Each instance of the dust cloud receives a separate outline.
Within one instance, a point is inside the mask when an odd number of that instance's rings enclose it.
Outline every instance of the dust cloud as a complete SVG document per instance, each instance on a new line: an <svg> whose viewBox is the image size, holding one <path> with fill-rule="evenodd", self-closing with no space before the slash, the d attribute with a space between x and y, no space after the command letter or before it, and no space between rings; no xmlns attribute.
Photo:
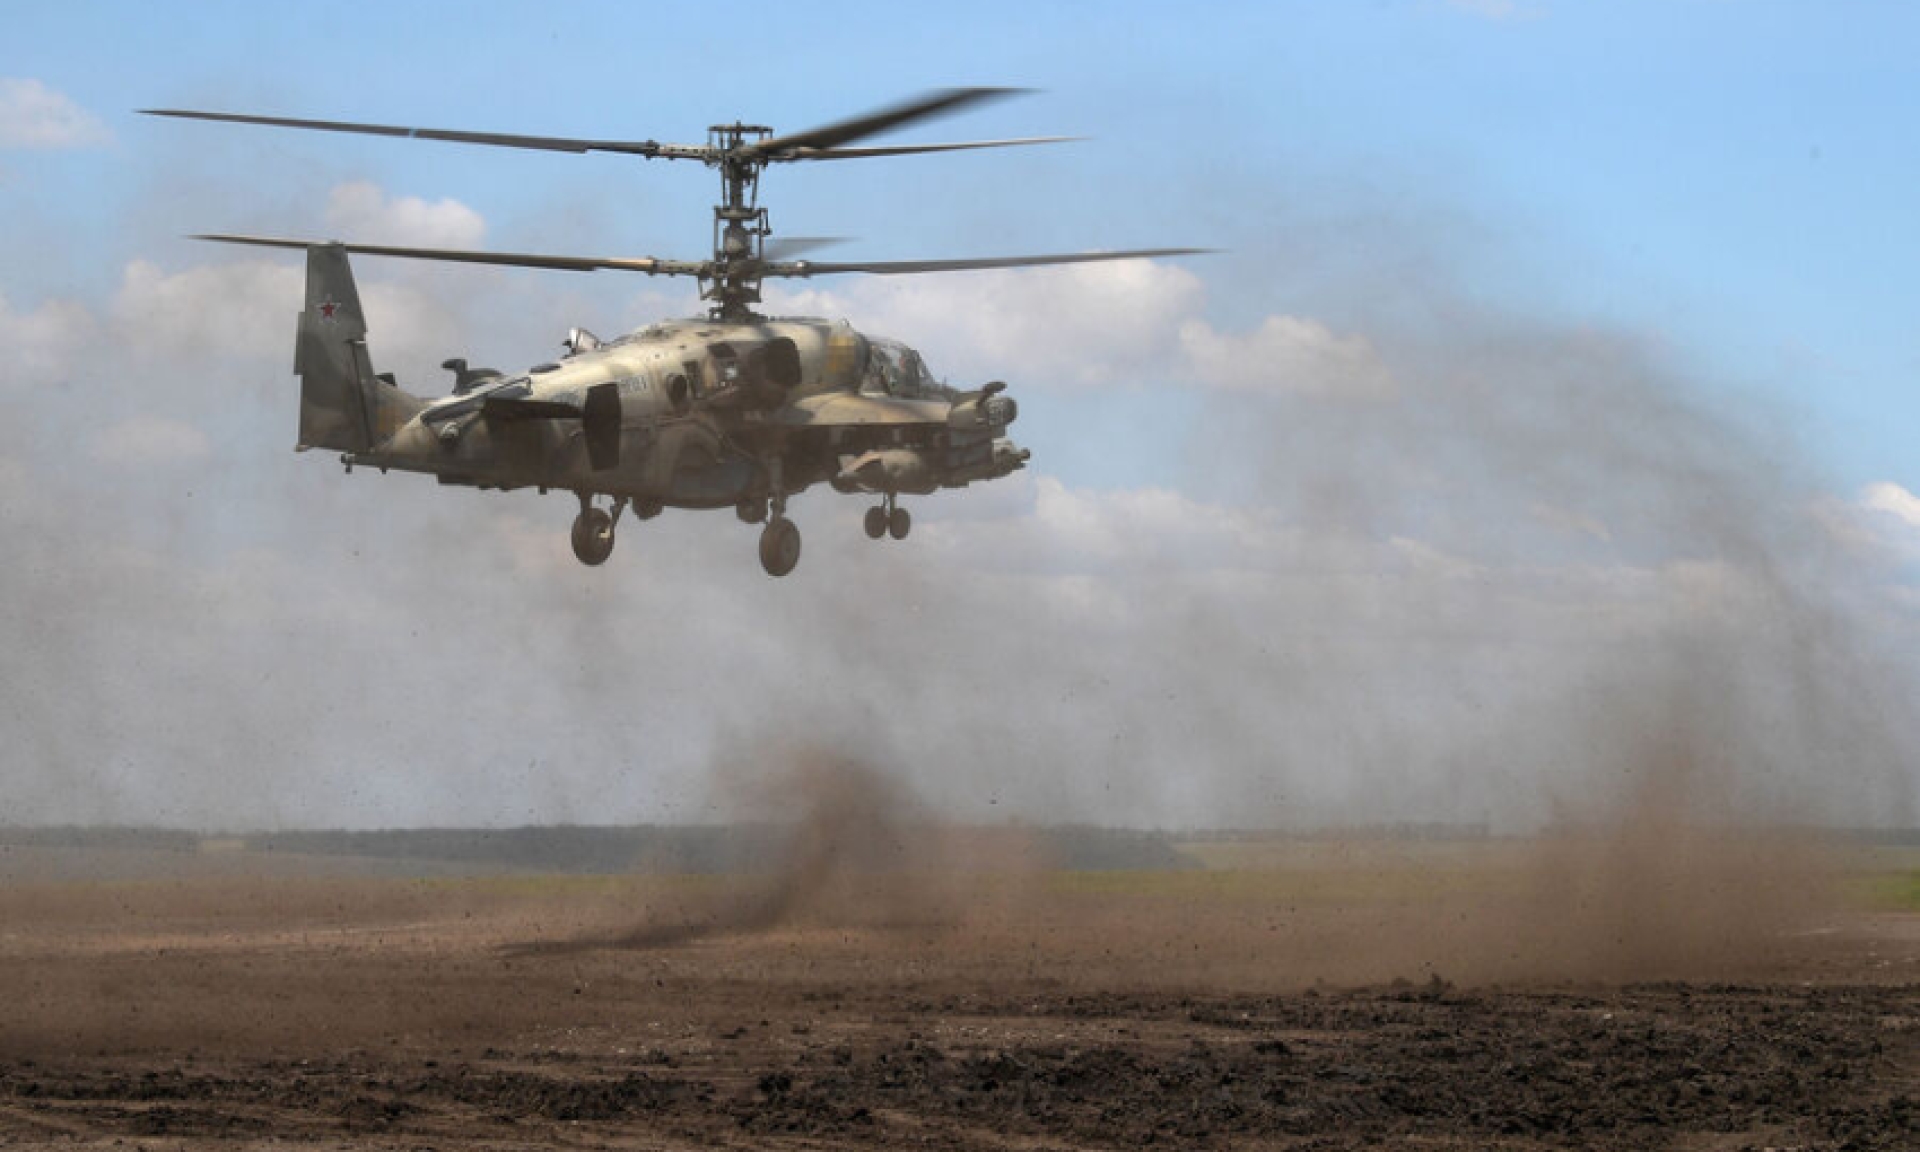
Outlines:
<svg viewBox="0 0 1920 1152"><path fill-rule="evenodd" d="M1558 838L1525 872L1541 913L1514 929L1533 951L1608 970L1638 970L1751 945L1733 929L1796 919L1805 869L1760 867L1775 828L1914 822L1914 617L1886 599L1886 562L1854 544L1788 413L1685 361L1662 333L1595 326L1473 289L1454 254L1414 226L1273 220L1266 250L1207 273L1226 309L1309 313L1341 350L1307 386L1257 342L1242 347L1230 386L1204 384L1175 349L1133 381L1191 389L1192 434L1115 442L1115 450L1180 456L1178 492L1076 489L1043 471L924 502L911 542L868 546L855 503L812 492L794 501L809 539L801 570L772 586L754 565L751 534L722 515L676 513L626 526L612 564L587 573L565 551L568 500L444 491L416 477L357 475L286 453L296 394L285 347L299 285L293 264L223 253L178 273L141 261L106 308L32 311L55 333L0 365L0 392L26 399L33 418L0 431L1 669L11 687L6 820L226 829L775 819L793 832L751 899L642 927L667 933L789 925L855 908L903 921L953 918L940 888L917 877L956 872L948 829L1019 820L1180 829L1449 823ZM579 322L608 332L658 313L660 300L543 297L545 281L453 282L364 263L375 362L423 392L444 386L443 356L514 366ZM1044 395L1032 349L998 348L989 364L942 345L975 285L957 285L911 328L849 309L856 323L911 340L958 380L1000 377ZM853 899L848 876L916 876L898 898ZM102 449L145 429L148 456ZM1676 960L1659 947L1704 922Z"/></svg>
<svg viewBox="0 0 1920 1152"><path fill-rule="evenodd" d="M1375 941L1383 951L1446 957L1451 971L1551 977L1700 976L1750 963L1787 935L1823 924L1833 911L1835 862L1808 827L1912 821L1915 669L1899 646L1912 624L1883 593L1884 568L1847 538L1823 480L1777 403L1710 381L1655 335L1562 321L1477 300L1438 260L1408 260L1420 273L1395 280L1349 264L1333 269L1322 296L1369 353L1350 390L1269 370L1210 413L1194 443L1190 472L1253 494L1285 524L1287 558L1263 596L1224 601L1194 613L1192 640L1220 652L1248 633L1272 642L1260 679L1293 730L1268 745L1273 760L1248 770L1290 782L1261 815L1279 826L1450 819L1526 833L1534 839L1499 891L1454 907L1449 932L1414 914ZM1245 753L1246 728L1229 721L1199 736L1189 753L1212 761ZM1316 788L1313 774L1334 759L1346 765L1348 789Z"/></svg>
<svg viewBox="0 0 1920 1152"><path fill-rule="evenodd" d="M831 606L813 651L859 699L886 697L898 707L869 718L891 747L911 747L931 707L994 712L993 740L946 732L918 762L870 754L864 786L917 787L921 809L950 820L971 808L955 777L989 781L1033 803L1026 777L1054 779L1045 814L1193 827L1329 828L1446 822L1527 838L1480 898L1449 897L1444 928L1412 908L1352 937L1365 953L1431 958L1464 976L1637 978L1735 971L1833 916L1837 863L1814 828L1912 822L1915 670L1899 641L1913 625L1884 594L1885 561L1848 538L1845 515L1778 402L1715 380L1654 333L1600 327L1486 302L1454 280L1437 254L1390 264L1403 278L1333 253L1323 239L1294 282L1271 294L1327 300L1355 386L1323 376L1304 386L1279 367L1242 369L1234 389L1207 393L1187 455L1188 490L1212 493L1254 543L1217 560L1214 541L1175 524L1164 547L1106 557L1092 611L1070 591L1005 599L1006 578L968 589L883 567L892 597L942 609L915 617L903 647L900 606L857 596ZM835 791L845 783L800 770L789 781L843 815L769 902L783 912L845 856L838 831L888 825ZM1045 522L1011 539L1036 568L1094 572ZM1021 675L996 684L998 666L961 621L992 620L994 636L1023 637ZM804 719L790 728L804 749L815 730ZM1322 971L1326 953L1291 970ZM1103 513L1083 502L1061 517Z"/></svg>
<svg viewBox="0 0 1920 1152"><path fill-rule="evenodd" d="M648 909L640 925L508 946L510 954L542 955L601 950L666 948L712 936L801 927L944 932L1017 889L1018 876L1036 874L1045 860L1040 848L1018 829L965 829L936 817L881 765L842 747L767 739L731 751L715 772L718 809L731 815L735 827L760 831L732 881L706 899L679 898L671 908Z"/></svg>

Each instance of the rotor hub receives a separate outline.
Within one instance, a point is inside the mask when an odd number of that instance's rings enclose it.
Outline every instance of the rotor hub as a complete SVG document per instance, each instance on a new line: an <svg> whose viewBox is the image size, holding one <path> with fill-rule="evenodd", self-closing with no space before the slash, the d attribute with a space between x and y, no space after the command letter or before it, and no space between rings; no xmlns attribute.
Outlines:
<svg viewBox="0 0 1920 1152"><path fill-rule="evenodd" d="M722 199L714 207L712 274L700 277L701 297L711 302L710 315L717 320L744 321L756 318L752 306L760 302L765 237L771 232L767 211L758 202L759 178L771 158L756 147L773 135L771 127L739 123L711 126L707 132L710 161L721 173Z"/></svg>

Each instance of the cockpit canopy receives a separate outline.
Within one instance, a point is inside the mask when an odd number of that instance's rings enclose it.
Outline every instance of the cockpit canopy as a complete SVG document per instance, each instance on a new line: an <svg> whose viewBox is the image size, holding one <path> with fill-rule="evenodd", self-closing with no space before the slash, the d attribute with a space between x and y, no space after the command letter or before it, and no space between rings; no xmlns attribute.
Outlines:
<svg viewBox="0 0 1920 1152"><path fill-rule="evenodd" d="M870 351L866 374L861 386L863 392L892 395L907 398L940 398L951 399L957 394L934 377L917 351L901 342L887 338L868 336Z"/></svg>

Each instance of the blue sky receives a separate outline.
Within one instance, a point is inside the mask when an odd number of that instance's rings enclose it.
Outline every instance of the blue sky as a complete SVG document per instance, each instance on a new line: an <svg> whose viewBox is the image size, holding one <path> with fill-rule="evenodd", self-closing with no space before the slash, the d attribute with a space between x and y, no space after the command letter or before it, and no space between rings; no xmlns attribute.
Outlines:
<svg viewBox="0 0 1920 1152"><path fill-rule="evenodd" d="M766 5L723 25L701 6L609 4L30 6L9 14L0 73L0 382L25 421L0 439L0 525L15 546L4 638L52 725L12 734L49 764L12 803L30 815L235 824L661 817L708 810L712 760L745 736L660 661L720 684L710 639L867 690L826 707L759 663L731 671L771 695L769 715L829 715L833 733L879 731L877 756L926 739L972 749L1010 713L1022 752L994 772L930 770L914 786L953 811L1157 823L1432 814L1527 823L1617 758L1563 755L1564 725L1490 721L1519 697L1558 710L1624 665L1661 667L1707 623L1857 614L1889 649L1835 680L1852 702L1901 698L1915 682L1898 652L1920 613L1920 338L1914 325L1920 14L1903 4L1384 0L1376 4ZM1036 92L900 134L902 141L1066 133L1086 140L1052 148L775 169L763 185L776 232L854 237L834 254L873 259L1194 244L1217 255L1083 270L793 284L771 302L905 338L958 381L1009 380L1035 466L1015 482L928 501L915 546L875 560L849 543L858 508L817 499L802 570L765 636L714 623L766 589L737 533L701 517L665 518L617 555L619 594L568 567L560 506L369 481L290 454L297 260L194 244L185 233L226 230L601 254L701 255L714 177L698 167L152 120L134 108L182 107L488 130L699 142L708 124L737 117L793 130L962 83L1025 86ZM569 323L611 332L695 307L682 285L647 280L365 263L376 358L421 391L442 391L446 355L512 368L546 358ZM485 707L445 758L416 721L487 699L500 654L467 627L461 604L517 623L518 668L542 686L514 704L579 737L540 737ZM275 766L276 797L237 794L204 768L208 699L269 683L242 744ZM564 641L613 604L651 628L606 683ZM1914 803L1910 729L1871 754L1910 766L1820 801L1835 819ZM1509 737L1541 760L1584 764L1526 789L1461 768ZM895 639L848 642L838 593L871 587ZM995 663L1008 640L973 629L1009 603L1032 609L1015 678ZM1725 686L1727 716L1762 712L1782 688L1763 677ZM370 710L372 726L346 734L291 702L313 696L328 716ZM95 696L122 703L94 736L69 709ZM1788 658L1759 640L1719 663L1748 670ZM65 787L76 759L107 767L84 803ZM114 508L113 531L70 543L60 528ZM671 581L692 581L698 610L643 599ZM84 556L95 598L72 601L66 550ZM343 757L374 766L331 787L314 765ZM1155 657L1205 635L1216 663ZM904 680L919 684L895 709L874 701ZM662 692L632 709L633 676ZM1198 746L1190 773L1159 769Z"/></svg>
<svg viewBox="0 0 1920 1152"><path fill-rule="evenodd" d="M38 79L99 119L113 138L104 148L11 155L4 191L15 227L0 242L15 307L73 288L99 290L125 250L174 255L165 233L229 226L227 211L154 219L154 170L199 158L233 187L206 208L285 196L302 181L359 172L406 196L455 197L485 214L497 239L697 252L711 189L706 174L649 165L327 138L283 138L140 121L133 107L179 105L567 133L695 139L709 121L738 114L797 127L933 86L969 82L1035 85L1045 94L922 130L922 136L1066 131L1092 140L1049 155L904 161L858 171L776 172L768 180L778 228L862 236L870 254L1192 242L1243 250L1271 201L1296 214L1338 213L1348 195L1460 217L1475 237L1458 257L1475 288L1555 307L1570 317L1654 327L1733 391L1755 390L1804 413L1841 487L1886 480L1917 489L1913 380L1920 365L1908 266L1920 233L1908 201L1920 156L1900 117L1920 93L1910 54L1920 17L1903 5L1801 3L1220 4L1190 15L1159 6L990 5L904 14L896 5L767 7L725 36L694 7L413 5L400 15L342 3L295 11L243 4L200 6L193 20L143 5L36 6L14 14L0 72ZM295 231L314 222L256 210L247 220ZM717 63L736 42L748 82ZM908 211L899 192L945 187ZM1231 259L1202 272L1234 286ZM573 229L550 218L572 210L585 218ZM996 195L1010 182L1033 199Z"/></svg>

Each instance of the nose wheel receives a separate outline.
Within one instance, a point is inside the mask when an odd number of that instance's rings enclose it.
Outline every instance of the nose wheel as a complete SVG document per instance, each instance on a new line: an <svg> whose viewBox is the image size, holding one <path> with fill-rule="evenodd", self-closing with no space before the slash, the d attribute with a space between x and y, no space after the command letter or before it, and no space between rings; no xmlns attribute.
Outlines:
<svg viewBox="0 0 1920 1152"><path fill-rule="evenodd" d="M911 530L911 516L907 510L897 506L894 495L887 495L882 503L868 509L864 518L863 527L869 538L877 540L889 535L896 540L904 540Z"/></svg>
<svg viewBox="0 0 1920 1152"><path fill-rule="evenodd" d="M572 525L571 538L572 548L578 560L588 566L599 566L609 558L614 546L614 525L625 506L625 500L616 500L611 506L611 510L603 510L593 506L590 497L583 493L580 497L581 509Z"/></svg>

